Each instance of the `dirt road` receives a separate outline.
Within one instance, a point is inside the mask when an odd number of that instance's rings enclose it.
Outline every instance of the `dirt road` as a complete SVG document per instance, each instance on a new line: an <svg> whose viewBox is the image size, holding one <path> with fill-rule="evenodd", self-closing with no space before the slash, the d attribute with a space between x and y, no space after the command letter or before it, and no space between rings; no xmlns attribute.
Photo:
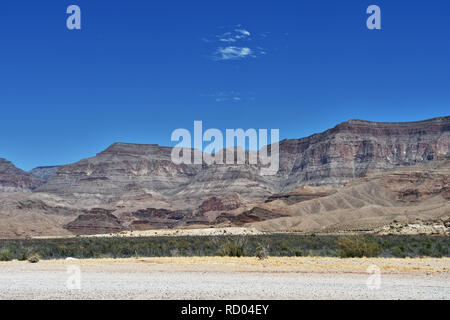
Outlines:
<svg viewBox="0 0 450 320"><path fill-rule="evenodd" d="M26 262L0 262L0 299L450 299L450 286L449 259L348 259L344 260L332 258L271 258L262 262L252 258L155 258L151 259L91 260L42 261L34 265Z"/></svg>

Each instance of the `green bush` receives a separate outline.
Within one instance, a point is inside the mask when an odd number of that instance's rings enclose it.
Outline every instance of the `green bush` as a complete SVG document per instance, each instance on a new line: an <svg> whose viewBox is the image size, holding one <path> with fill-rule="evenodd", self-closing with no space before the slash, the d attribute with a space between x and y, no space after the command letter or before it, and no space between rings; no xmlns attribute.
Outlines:
<svg viewBox="0 0 450 320"><path fill-rule="evenodd" d="M300 257L304 255L303 254L302 250L301 250L297 248L294 250L294 254L296 257Z"/></svg>
<svg viewBox="0 0 450 320"><path fill-rule="evenodd" d="M22 248L20 248L20 251L19 249L16 255L18 260L21 261L26 261L28 258L28 253L26 249Z"/></svg>
<svg viewBox="0 0 450 320"><path fill-rule="evenodd" d="M377 257L381 251L381 247L375 242L366 238L366 237L359 235L357 236L347 237L343 237L338 240L338 253L341 258L364 257Z"/></svg>
<svg viewBox="0 0 450 320"><path fill-rule="evenodd" d="M256 248L256 257L261 260L267 259L268 258L268 254L269 252L268 248L260 243Z"/></svg>
<svg viewBox="0 0 450 320"><path fill-rule="evenodd" d="M129 238L116 237L104 238L38 239L4 240L0 241L0 260L11 260L16 259L26 261L31 253L39 254L42 259L56 259L70 257L81 258L107 258L174 256L213 256L217 255L236 256L261 256L261 243L266 248L268 256L369 256L377 255L385 257L397 256L414 257L425 256L438 257L449 257L450 237L414 235L367 235L363 237L350 237L350 243L335 235L326 235L272 234L270 235L259 235L235 236L228 235L218 236L141 237ZM351 246L354 241L361 244Z"/></svg>
<svg viewBox="0 0 450 320"><path fill-rule="evenodd" d="M4 249L0 250L0 261L11 261L13 256L12 257L12 253L7 249Z"/></svg>
<svg viewBox="0 0 450 320"><path fill-rule="evenodd" d="M233 239L228 239L223 246L219 249L218 253L220 256L239 257L245 256L246 254L245 246L246 246L245 240L242 238L235 238Z"/></svg>
<svg viewBox="0 0 450 320"><path fill-rule="evenodd" d="M402 258L406 257L404 250L404 247L400 246L395 246L397 247L392 248L391 252L395 257L399 257Z"/></svg>
<svg viewBox="0 0 450 320"><path fill-rule="evenodd" d="M445 256L449 255L448 254L448 248L449 250L448 246L443 246L439 241L436 245L435 249L436 249L440 257Z"/></svg>

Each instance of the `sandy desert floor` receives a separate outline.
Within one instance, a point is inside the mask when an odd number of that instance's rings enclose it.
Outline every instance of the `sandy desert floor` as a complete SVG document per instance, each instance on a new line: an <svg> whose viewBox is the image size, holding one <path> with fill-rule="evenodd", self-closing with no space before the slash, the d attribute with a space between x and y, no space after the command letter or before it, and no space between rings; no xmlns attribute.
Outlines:
<svg viewBox="0 0 450 320"><path fill-rule="evenodd" d="M446 299L450 299L450 258L436 259L432 258L418 259L387 259L383 258L361 259L272 257L261 261L255 258L204 257L186 258L175 257L169 258L94 259L82 260L77 259L44 261L34 264L16 261L0 263L0 299Z"/></svg>

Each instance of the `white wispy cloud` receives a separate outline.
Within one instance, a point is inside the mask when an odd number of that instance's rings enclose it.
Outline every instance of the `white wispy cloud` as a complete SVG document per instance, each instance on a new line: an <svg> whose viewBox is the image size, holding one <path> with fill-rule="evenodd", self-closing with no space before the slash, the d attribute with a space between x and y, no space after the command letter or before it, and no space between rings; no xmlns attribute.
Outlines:
<svg viewBox="0 0 450 320"><path fill-rule="evenodd" d="M248 92L243 94L241 92L232 90L233 91L222 91L210 94L204 94L200 95L202 96L214 99L215 102L220 103L226 102L230 103L251 102L255 100L252 93Z"/></svg>
<svg viewBox="0 0 450 320"><path fill-rule="evenodd" d="M216 61L237 60L248 58L255 58L266 54L266 51L257 45L259 40L263 38L258 36L256 40L252 38L252 33L240 24L230 27L221 26L222 31L221 33L212 37L203 38L204 42L215 45L215 47L211 58Z"/></svg>
<svg viewBox="0 0 450 320"><path fill-rule="evenodd" d="M235 29L232 31L226 32L216 36L221 42L237 42L237 41L249 39L250 35L251 36L250 32L244 29Z"/></svg>
<svg viewBox="0 0 450 320"><path fill-rule="evenodd" d="M245 37L249 37L251 35L250 32L244 29L235 29L235 32L242 34ZM242 37L241 35L240 37Z"/></svg>
<svg viewBox="0 0 450 320"><path fill-rule="evenodd" d="M247 47L243 47L230 46L226 47L221 47L217 49L216 54L215 56L217 60L233 60L242 59L252 55L252 50Z"/></svg>
<svg viewBox="0 0 450 320"><path fill-rule="evenodd" d="M234 38L220 38L219 41L224 42L235 42L238 41Z"/></svg>

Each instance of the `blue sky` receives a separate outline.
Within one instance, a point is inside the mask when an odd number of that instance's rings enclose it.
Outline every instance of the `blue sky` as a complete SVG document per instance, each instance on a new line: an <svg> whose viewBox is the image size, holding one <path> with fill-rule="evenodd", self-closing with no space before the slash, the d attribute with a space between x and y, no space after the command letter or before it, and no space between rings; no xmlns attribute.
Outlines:
<svg viewBox="0 0 450 320"><path fill-rule="evenodd" d="M65 1L4 0L0 7L0 104L2 119L0 129L0 156L11 160L19 167L28 170L36 166L71 163L96 154L114 142L152 143L175 145L169 138L175 128L193 129L193 120L202 120L204 128L279 128L281 138L299 138L328 129L340 122L356 118L375 121L409 121L449 115L450 105L450 2L445 0L395 1L331 0L299 1L211 1L136 1L77 0ZM69 31L66 27L66 8L73 3L81 7L82 14L82 29ZM366 9L371 3L381 7L382 30L366 29Z"/></svg>

